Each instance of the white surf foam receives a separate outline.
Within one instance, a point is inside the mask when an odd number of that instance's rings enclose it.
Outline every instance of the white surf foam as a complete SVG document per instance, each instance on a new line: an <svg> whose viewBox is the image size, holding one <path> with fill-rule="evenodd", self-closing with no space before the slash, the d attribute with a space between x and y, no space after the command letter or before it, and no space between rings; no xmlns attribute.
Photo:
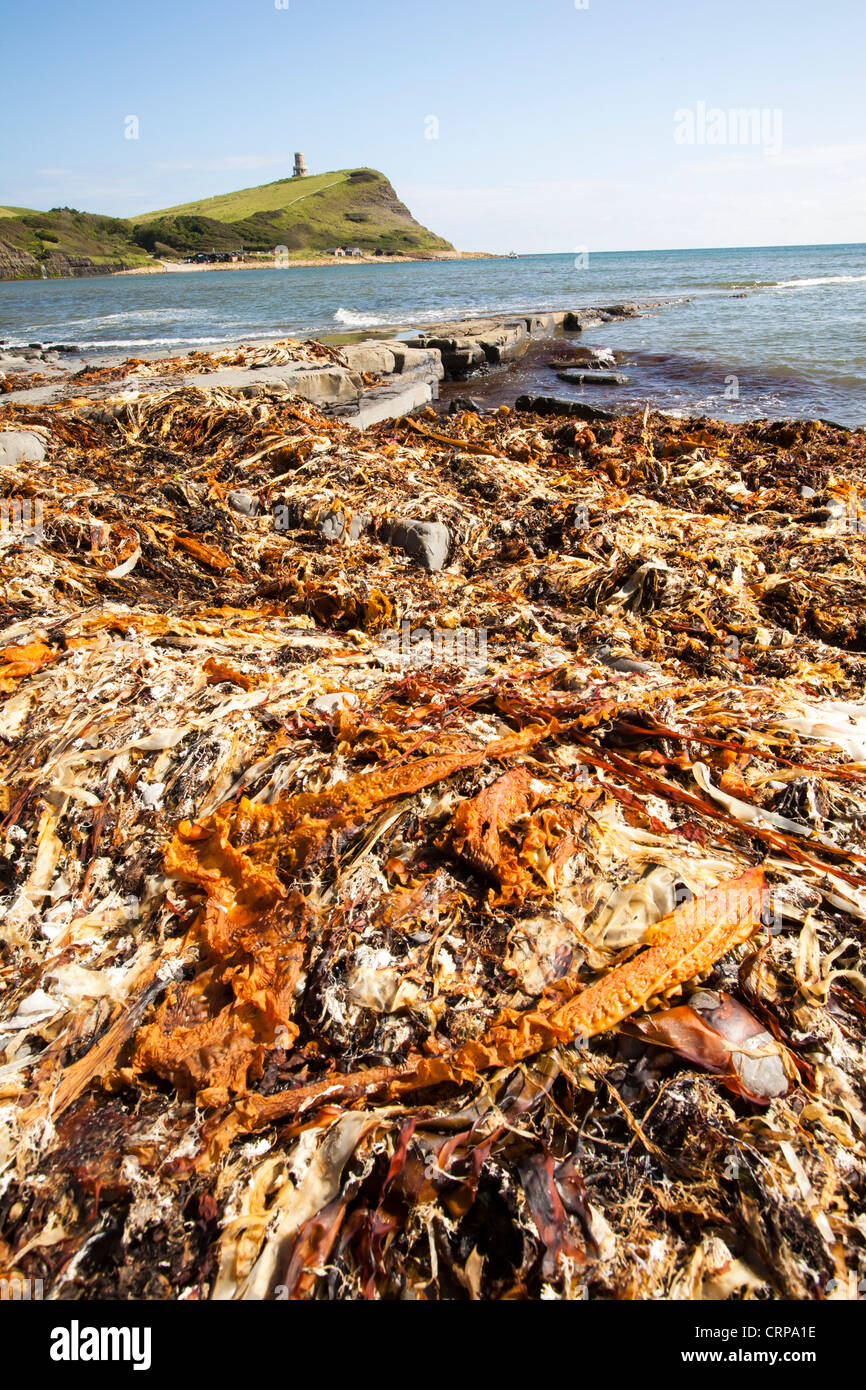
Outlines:
<svg viewBox="0 0 866 1390"><path fill-rule="evenodd" d="M866 282L866 275L837 275L820 277L793 279L776 283L775 288L804 288L827 284L852 283L859 283Z"/></svg>
<svg viewBox="0 0 866 1390"><path fill-rule="evenodd" d="M349 328L369 328L386 325L390 320L370 314L360 313L341 307L332 315L335 322Z"/></svg>

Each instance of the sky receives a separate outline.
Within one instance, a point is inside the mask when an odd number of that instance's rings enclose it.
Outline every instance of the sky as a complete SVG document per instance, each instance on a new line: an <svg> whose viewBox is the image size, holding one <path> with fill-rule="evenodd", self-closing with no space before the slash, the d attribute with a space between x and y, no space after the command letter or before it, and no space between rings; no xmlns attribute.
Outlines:
<svg viewBox="0 0 866 1390"><path fill-rule="evenodd" d="M863 68L866 39L865 0L514 0L181 0L151 0L146 4L5 0L0 39L3 117L0 132L0 203L40 208L70 206L124 217L288 176L296 149L304 152L310 173L364 165L382 170L418 219L463 250L541 252L866 242L866 109Z"/></svg>

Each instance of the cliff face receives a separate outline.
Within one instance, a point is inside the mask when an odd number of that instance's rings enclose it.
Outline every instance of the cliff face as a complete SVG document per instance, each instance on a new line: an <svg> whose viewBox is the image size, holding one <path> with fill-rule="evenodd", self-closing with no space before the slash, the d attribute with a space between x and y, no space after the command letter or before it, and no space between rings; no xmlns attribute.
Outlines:
<svg viewBox="0 0 866 1390"><path fill-rule="evenodd" d="M86 276L109 274L124 270L128 267L123 261L97 264L85 256L72 256L53 250L48 256L45 266L49 278L72 278Z"/></svg>
<svg viewBox="0 0 866 1390"><path fill-rule="evenodd" d="M124 261L98 265L86 256L69 255L59 251L50 251L44 261L39 260L31 254L0 239L0 280L41 278L44 265L46 278L72 278L113 273L126 268Z"/></svg>
<svg viewBox="0 0 866 1390"><path fill-rule="evenodd" d="M40 274L37 261L32 255L0 240L0 279L32 278Z"/></svg>

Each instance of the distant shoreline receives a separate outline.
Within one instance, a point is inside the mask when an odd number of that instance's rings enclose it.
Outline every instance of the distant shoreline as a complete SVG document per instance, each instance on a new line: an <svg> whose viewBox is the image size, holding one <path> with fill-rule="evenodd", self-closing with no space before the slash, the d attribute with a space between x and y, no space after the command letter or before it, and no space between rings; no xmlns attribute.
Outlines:
<svg viewBox="0 0 866 1390"><path fill-rule="evenodd" d="M497 259L496 253L476 252L442 252L434 254L414 256L402 255L377 256L373 255L336 257L327 255L315 258L292 259L282 264L258 259L240 262L195 264L161 261L156 265L134 267L110 273L114 276L124 276L190 272L194 273L218 271L226 272L252 269L269 271L332 266L336 267L420 263L490 259Z"/></svg>

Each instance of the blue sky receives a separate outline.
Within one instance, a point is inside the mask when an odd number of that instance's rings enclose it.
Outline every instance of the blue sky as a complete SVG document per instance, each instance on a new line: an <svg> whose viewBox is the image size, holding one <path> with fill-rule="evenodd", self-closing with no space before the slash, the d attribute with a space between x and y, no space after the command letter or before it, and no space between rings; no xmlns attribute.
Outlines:
<svg viewBox="0 0 866 1390"><path fill-rule="evenodd" d="M35 207L66 205L124 216L286 176L296 149L304 150L311 172L366 164L383 170L418 218L463 249L527 252L864 241L866 237L866 103L863 99L866 5L859 0L591 0L582 9L572 0L303 0L161 0L142 5L90 0L82 4L7 0L0 41L3 100L0 202ZM125 139L125 118L138 117L139 139ZM741 125L734 110L757 112Z"/></svg>

